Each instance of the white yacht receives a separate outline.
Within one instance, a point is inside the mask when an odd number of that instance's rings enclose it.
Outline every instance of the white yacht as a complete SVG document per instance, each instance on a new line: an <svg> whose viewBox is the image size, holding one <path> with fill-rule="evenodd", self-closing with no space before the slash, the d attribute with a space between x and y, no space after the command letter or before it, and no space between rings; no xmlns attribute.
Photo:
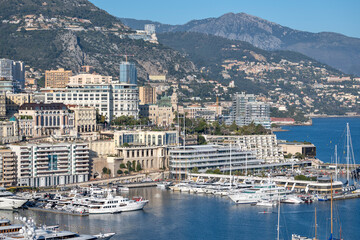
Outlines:
<svg viewBox="0 0 360 240"><path fill-rule="evenodd" d="M0 209L5 210L9 210L21 208L28 200L20 197L18 197L13 194L2 187L0 187Z"/></svg>
<svg viewBox="0 0 360 240"><path fill-rule="evenodd" d="M304 201L298 197L296 196L286 195L288 196L283 196L281 200L281 203L298 204L304 203Z"/></svg>
<svg viewBox="0 0 360 240"><path fill-rule="evenodd" d="M65 239L88 240L97 240L95 239L109 240L116 233L110 233L94 235L80 235L80 234L68 231L62 231L58 230L58 226L48 227L47 226L37 227L33 220L19 217L19 219L22 224L20 225L12 225L9 220L0 220L0 239L10 240L29 239L42 239L46 240L47 239L52 240Z"/></svg>
<svg viewBox="0 0 360 240"><path fill-rule="evenodd" d="M242 190L236 193L229 194L229 198L233 201L238 204L254 204L262 200L275 200L284 195L287 193L286 189L283 187L278 187L274 184L265 184L263 185L259 185L255 186L252 188Z"/></svg>
<svg viewBox="0 0 360 240"><path fill-rule="evenodd" d="M92 201L88 204L88 208L89 214L96 214L117 213L129 211L134 211L143 209L144 207L149 201L141 198L135 198L131 200L127 198L120 196L113 196L110 194L105 198L95 198L90 200Z"/></svg>

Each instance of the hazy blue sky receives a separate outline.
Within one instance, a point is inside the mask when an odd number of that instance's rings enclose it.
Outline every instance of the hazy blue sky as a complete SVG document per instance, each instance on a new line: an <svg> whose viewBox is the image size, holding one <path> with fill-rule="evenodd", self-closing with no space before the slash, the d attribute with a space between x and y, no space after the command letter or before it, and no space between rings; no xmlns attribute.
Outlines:
<svg viewBox="0 0 360 240"><path fill-rule="evenodd" d="M260 17L273 22L296 29L313 32L329 31L336 32L355 37L360 37L360 0L90 0L91 2L115 16L146 20L152 20L172 24L182 24L194 19L201 19L211 17L217 17L229 12L243 12Z"/></svg>

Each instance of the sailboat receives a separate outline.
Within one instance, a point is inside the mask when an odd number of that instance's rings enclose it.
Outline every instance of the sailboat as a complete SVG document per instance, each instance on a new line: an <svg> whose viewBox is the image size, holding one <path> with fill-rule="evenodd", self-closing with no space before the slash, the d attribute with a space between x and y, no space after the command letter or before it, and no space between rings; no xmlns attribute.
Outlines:
<svg viewBox="0 0 360 240"><path fill-rule="evenodd" d="M334 238L333 225L333 184L332 186L333 179L331 175L331 204L330 208L331 214L330 220L331 222L331 230L330 235L328 239L329 240L343 240L341 237L341 230L340 233L340 238ZM310 238L299 236L301 235L292 234L292 240L317 240L317 222L316 211L316 207L315 209L315 236L314 238Z"/></svg>

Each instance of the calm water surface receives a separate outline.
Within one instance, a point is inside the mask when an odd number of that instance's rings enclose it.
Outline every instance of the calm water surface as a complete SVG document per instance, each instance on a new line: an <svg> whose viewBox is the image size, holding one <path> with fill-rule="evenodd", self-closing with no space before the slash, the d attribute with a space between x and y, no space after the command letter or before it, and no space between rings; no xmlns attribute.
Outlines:
<svg viewBox="0 0 360 240"><path fill-rule="evenodd" d="M345 159L346 155L344 151L346 147L346 123L349 123L354 151L355 159L357 163L360 163L360 118L314 118L312 126L286 126L282 128L290 131L283 132L276 132L278 139L293 141L307 141L313 143L317 148L317 158L325 162L332 162L334 154L335 144L338 144L338 154L341 162L346 163Z"/></svg>

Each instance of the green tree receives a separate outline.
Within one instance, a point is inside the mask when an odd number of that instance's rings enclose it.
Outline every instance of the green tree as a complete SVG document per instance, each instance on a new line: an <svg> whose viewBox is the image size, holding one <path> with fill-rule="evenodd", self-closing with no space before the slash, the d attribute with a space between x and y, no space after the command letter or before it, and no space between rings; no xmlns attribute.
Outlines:
<svg viewBox="0 0 360 240"><path fill-rule="evenodd" d="M124 163L121 163L120 165L120 169L121 167L122 169L127 167L126 166Z"/></svg>
<svg viewBox="0 0 360 240"><path fill-rule="evenodd" d="M197 140L199 145L206 145L207 143L205 139L202 135L198 135L198 139Z"/></svg>
<svg viewBox="0 0 360 240"><path fill-rule="evenodd" d="M142 168L139 162L138 162L136 167L136 171L138 171L138 172L142 170Z"/></svg>
<svg viewBox="0 0 360 240"><path fill-rule="evenodd" d="M119 169L118 171L117 169L117 174L119 175L123 174L123 171Z"/></svg>
<svg viewBox="0 0 360 240"><path fill-rule="evenodd" d="M216 174L222 174L222 171L221 173L220 168L219 170L218 168L214 170L213 173Z"/></svg>
<svg viewBox="0 0 360 240"><path fill-rule="evenodd" d="M296 152L294 157L300 159L305 159L305 156L299 152Z"/></svg>
<svg viewBox="0 0 360 240"><path fill-rule="evenodd" d="M136 161L134 160L133 159L132 166L133 171L137 170L136 169Z"/></svg>
<svg viewBox="0 0 360 240"><path fill-rule="evenodd" d="M229 126L229 130L232 132L237 131L238 130L238 126L235 122L234 120L233 123Z"/></svg>
<svg viewBox="0 0 360 240"><path fill-rule="evenodd" d="M126 165L129 172L132 171L131 162L129 161L127 161Z"/></svg>
<svg viewBox="0 0 360 240"><path fill-rule="evenodd" d="M199 173L199 171L197 167L194 167L191 171L191 173Z"/></svg>
<svg viewBox="0 0 360 240"><path fill-rule="evenodd" d="M105 166L102 170L103 175L104 174L107 174L108 172L108 170Z"/></svg>

